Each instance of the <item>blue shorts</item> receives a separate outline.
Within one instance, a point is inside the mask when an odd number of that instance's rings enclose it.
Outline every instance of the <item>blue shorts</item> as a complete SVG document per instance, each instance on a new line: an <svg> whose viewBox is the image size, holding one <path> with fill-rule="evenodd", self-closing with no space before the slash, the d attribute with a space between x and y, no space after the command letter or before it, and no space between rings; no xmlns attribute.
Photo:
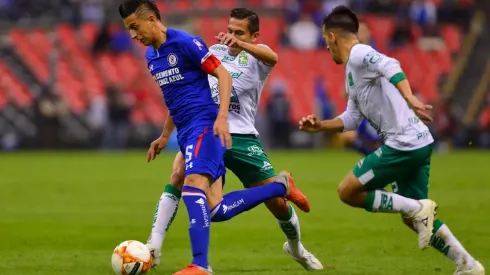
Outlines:
<svg viewBox="0 0 490 275"><path fill-rule="evenodd" d="M213 125L208 126L198 126L191 130L186 136L179 139L180 150L185 158L185 171L184 175L186 176L194 174L204 174L208 175L213 179L212 183L220 177L225 175L226 171L223 158L226 148L222 145L219 137L213 135Z"/></svg>
<svg viewBox="0 0 490 275"><path fill-rule="evenodd" d="M363 119L363 120L357 130L358 134L358 136L362 138L362 139L366 139L371 142L379 142L380 140L379 136L376 130L368 123L366 119Z"/></svg>

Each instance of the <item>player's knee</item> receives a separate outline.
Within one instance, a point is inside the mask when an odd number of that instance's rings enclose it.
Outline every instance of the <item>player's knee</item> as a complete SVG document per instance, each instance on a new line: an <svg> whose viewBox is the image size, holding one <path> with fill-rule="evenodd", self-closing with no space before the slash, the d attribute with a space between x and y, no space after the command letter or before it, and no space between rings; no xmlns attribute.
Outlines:
<svg viewBox="0 0 490 275"><path fill-rule="evenodd" d="M184 178L184 185L187 186L196 188L207 191L209 187L211 180L210 181L210 176L206 175L198 174L191 174L193 175L189 175Z"/></svg>
<svg viewBox="0 0 490 275"><path fill-rule="evenodd" d="M351 194L350 194L348 186L346 185L344 181L342 181L338 186L337 192L338 194L339 199L343 202L347 204L349 204Z"/></svg>
<svg viewBox="0 0 490 275"><path fill-rule="evenodd" d="M171 174L170 179L170 184L177 188L177 189L181 190L184 183L184 173L182 169L180 168L174 168Z"/></svg>
<svg viewBox="0 0 490 275"><path fill-rule="evenodd" d="M338 195L340 200L345 203L352 206L355 206L359 204L359 199L360 199L358 195L363 191L363 186L358 181L354 174L351 171L341 182L338 187L338 191L337 189Z"/></svg>

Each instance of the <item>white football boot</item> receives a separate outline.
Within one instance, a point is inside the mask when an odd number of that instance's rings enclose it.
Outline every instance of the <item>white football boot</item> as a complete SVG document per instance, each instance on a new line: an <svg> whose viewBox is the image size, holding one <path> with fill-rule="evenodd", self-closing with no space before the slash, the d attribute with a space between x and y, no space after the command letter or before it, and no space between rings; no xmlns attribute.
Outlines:
<svg viewBox="0 0 490 275"><path fill-rule="evenodd" d="M422 207L419 211L411 216L409 217L412 219L414 228L415 228L418 234L418 240L419 248L423 250L429 247L430 243L433 233L433 223L435 218L437 206L435 202L431 200L426 199L424 200L418 200Z"/></svg>
<svg viewBox="0 0 490 275"><path fill-rule="evenodd" d="M485 270L483 266L480 262L476 261L474 261L474 264L470 266L468 265L458 265L454 275L485 275Z"/></svg>
<svg viewBox="0 0 490 275"><path fill-rule="evenodd" d="M283 248L284 252L288 254L293 259L300 264L307 270L309 271L314 270L323 270L324 268L320 261L311 253L304 249L301 256L294 256L290 251L288 242L284 242Z"/></svg>

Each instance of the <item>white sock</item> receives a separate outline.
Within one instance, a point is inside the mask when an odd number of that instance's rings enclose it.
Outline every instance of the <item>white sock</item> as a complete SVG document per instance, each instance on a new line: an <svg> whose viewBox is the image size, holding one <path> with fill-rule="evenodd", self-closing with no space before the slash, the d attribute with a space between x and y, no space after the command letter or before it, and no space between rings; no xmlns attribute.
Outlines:
<svg viewBox="0 0 490 275"><path fill-rule="evenodd" d="M444 223L434 235L431 241L431 245L439 251L445 255L458 265L471 266L475 263L475 259L468 253L462 245L455 237L449 229Z"/></svg>
<svg viewBox="0 0 490 275"><path fill-rule="evenodd" d="M298 257L302 256L304 249L303 245L301 243L301 236L300 225L299 220L293 208L289 205L291 212L292 210L292 217L288 220L277 220L281 228L285 235L286 235L290 251L293 256Z"/></svg>
<svg viewBox="0 0 490 275"><path fill-rule="evenodd" d="M180 199L177 195L180 194L173 194L166 191L161 195L159 202L157 204L154 216L151 234L150 238L147 242L154 248L161 250L162 245L167 231L172 223L177 212Z"/></svg>
<svg viewBox="0 0 490 275"><path fill-rule="evenodd" d="M395 213L401 213L405 215L409 216L417 212L421 209L421 204L417 200L411 199L398 195L394 193L379 190L368 192L368 201L374 194L374 200L372 206L372 212Z"/></svg>

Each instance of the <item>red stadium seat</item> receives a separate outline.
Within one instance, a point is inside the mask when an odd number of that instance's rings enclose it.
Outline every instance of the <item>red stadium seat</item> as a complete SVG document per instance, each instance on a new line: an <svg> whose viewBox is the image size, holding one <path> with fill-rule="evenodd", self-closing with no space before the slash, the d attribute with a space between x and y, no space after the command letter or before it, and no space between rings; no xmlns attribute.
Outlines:
<svg viewBox="0 0 490 275"><path fill-rule="evenodd" d="M457 26L449 25L446 25L442 26L441 31L442 36L445 41L446 45L450 51L452 53L456 53L461 47L461 42L462 38L460 37L462 36L461 31Z"/></svg>
<svg viewBox="0 0 490 275"><path fill-rule="evenodd" d="M80 33L82 39L82 43L84 43L86 48L90 48L93 44L94 43L96 38L99 31L97 26L94 24L90 23L86 23L81 26Z"/></svg>

